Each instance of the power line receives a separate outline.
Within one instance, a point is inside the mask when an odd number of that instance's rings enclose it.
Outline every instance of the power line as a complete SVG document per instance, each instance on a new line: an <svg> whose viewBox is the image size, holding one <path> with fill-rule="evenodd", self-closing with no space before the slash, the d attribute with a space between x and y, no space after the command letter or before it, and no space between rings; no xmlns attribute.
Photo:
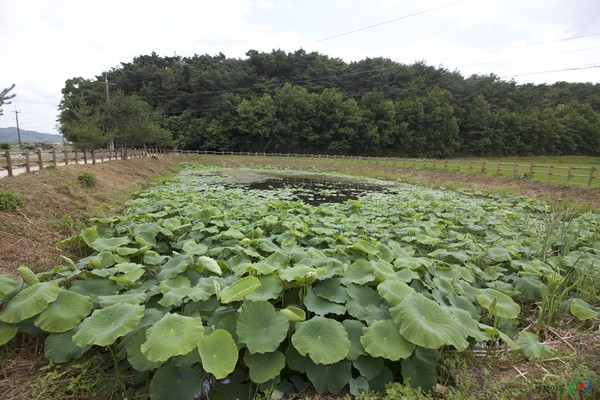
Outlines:
<svg viewBox="0 0 600 400"><path fill-rule="evenodd" d="M324 38L313 42L314 43L318 43L326 41L332 39L348 35L362 31L380 26L408 18L427 13L455 5L469 0L461 0L455 2L436 7L418 12L400 17L390 20L357 29L347 32Z"/></svg>
<svg viewBox="0 0 600 400"><path fill-rule="evenodd" d="M512 78L520 76L534 75L559 72L573 71L600 68L600 64L594 64L589 66L575 67L560 69L540 71L535 72L531 72L516 74L499 77L502 79Z"/></svg>

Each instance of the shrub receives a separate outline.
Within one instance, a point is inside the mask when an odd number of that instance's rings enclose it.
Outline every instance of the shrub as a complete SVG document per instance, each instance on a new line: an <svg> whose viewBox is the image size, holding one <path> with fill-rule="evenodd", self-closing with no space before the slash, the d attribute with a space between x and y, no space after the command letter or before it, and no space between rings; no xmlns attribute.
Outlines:
<svg viewBox="0 0 600 400"><path fill-rule="evenodd" d="M77 176L78 181L82 183L84 186L88 187L92 187L96 185L97 181L97 177L91 172L83 172Z"/></svg>
<svg viewBox="0 0 600 400"><path fill-rule="evenodd" d="M9 150L10 148L10 144L6 142L2 142L1 144L0 142L0 149L5 150Z"/></svg>
<svg viewBox="0 0 600 400"><path fill-rule="evenodd" d="M0 190L0 211L15 211L19 207L23 207L25 202L24 198L20 195L11 191Z"/></svg>

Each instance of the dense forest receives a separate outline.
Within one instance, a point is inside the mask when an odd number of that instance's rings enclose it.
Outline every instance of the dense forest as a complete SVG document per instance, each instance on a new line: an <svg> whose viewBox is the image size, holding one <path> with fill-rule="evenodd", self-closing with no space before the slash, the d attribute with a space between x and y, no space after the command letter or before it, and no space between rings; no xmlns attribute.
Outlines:
<svg viewBox="0 0 600 400"><path fill-rule="evenodd" d="M60 107L59 123L66 138L82 148L97 145L112 139L119 145L172 145L180 148L206 150L315 153L443 158L461 156L560 155L600 155L600 84L559 82L551 85L518 84L492 75L462 76L459 72L426 65L422 62L406 65L384 58L370 58L350 63L315 52L274 50L269 53L250 50L243 59L204 55L166 57L155 54L140 56L93 79L73 78L66 82Z"/></svg>

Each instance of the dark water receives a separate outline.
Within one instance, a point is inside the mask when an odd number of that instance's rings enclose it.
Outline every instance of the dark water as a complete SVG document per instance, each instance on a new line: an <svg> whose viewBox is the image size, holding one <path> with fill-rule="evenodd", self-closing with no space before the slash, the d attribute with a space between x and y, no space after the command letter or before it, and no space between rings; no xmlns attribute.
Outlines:
<svg viewBox="0 0 600 400"><path fill-rule="evenodd" d="M320 178L288 176L283 176L279 177L274 177L250 183L242 186L255 190L274 190L283 188L288 189L292 189L294 196L306 203L312 205L317 205L325 203L341 203L351 199L357 199L366 193L374 191L379 192L386 192L385 188L381 186L350 181L346 181L332 180Z"/></svg>

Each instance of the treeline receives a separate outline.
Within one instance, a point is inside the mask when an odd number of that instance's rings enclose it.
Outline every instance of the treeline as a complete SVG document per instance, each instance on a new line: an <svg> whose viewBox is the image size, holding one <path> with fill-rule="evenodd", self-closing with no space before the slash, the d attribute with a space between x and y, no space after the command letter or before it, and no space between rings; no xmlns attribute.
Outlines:
<svg viewBox="0 0 600 400"><path fill-rule="evenodd" d="M108 72L110 96L142 112L152 135L127 135L129 145L169 143L163 132L170 132L174 145L188 149L236 151L293 152L440 158L473 155L483 156L534 155L600 155L600 84L560 82L552 85L521 85L492 75L463 77L460 73L420 63L405 65L382 57L349 63L314 52L308 53L303 50L287 53L280 50L264 53L252 50L242 59L203 55L163 57L155 54L140 56ZM118 114L118 106L107 104L103 74L92 80L74 78L67 81L63 92L59 120L63 134L70 140L78 142L80 137L118 140L123 131L135 126L136 121L126 121L127 112ZM101 110L111 110L123 120L120 124L111 123L111 114Z"/></svg>

